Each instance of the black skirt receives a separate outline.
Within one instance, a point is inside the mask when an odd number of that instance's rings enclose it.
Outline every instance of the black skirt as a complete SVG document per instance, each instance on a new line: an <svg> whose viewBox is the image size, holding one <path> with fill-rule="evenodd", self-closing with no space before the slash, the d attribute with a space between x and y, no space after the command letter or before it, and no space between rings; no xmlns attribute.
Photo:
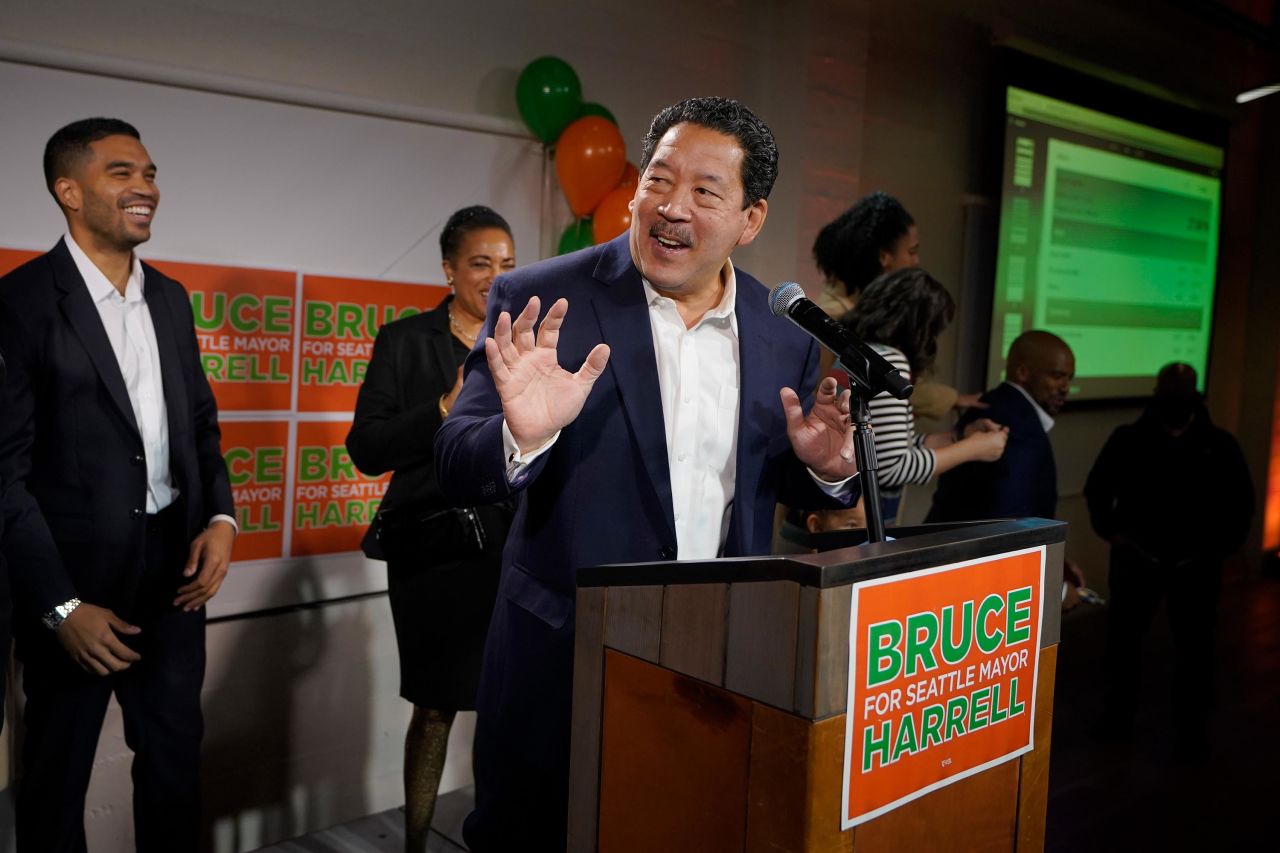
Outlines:
<svg viewBox="0 0 1280 853"><path fill-rule="evenodd" d="M419 707L442 710L474 710L485 639L498 587L502 550L510 524L511 510L505 504L474 509L484 531L483 550L459 546L452 536L470 536L468 531L433 533L408 546L399 542L387 551L389 597L399 652L402 697ZM450 541L439 541L445 535Z"/></svg>

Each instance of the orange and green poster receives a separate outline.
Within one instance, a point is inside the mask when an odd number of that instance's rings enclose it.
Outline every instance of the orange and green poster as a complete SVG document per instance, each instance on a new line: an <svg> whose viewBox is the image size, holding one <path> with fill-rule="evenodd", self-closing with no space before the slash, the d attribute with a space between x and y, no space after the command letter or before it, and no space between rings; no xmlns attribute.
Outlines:
<svg viewBox="0 0 1280 853"><path fill-rule="evenodd" d="M221 411L286 411L291 408L293 355L292 351L296 273L233 267L159 261L151 262L157 269L184 284L190 296L202 364Z"/></svg>
<svg viewBox="0 0 1280 853"><path fill-rule="evenodd" d="M0 277L7 274L28 261L38 256L40 252L21 250L4 249L0 248Z"/></svg>
<svg viewBox="0 0 1280 853"><path fill-rule="evenodd" d="M1045 547L1040 547L858 583L853 586L850 626L850 665L845 758L842 829L854 827L931 791L1031 751L1039 648Z"/></svg>
<svg viewBox="0 0 1280 853"><path fill-rule="evenodd" d="M283 557L284 542L286 473L289 425L287 421L225 421L221 423L223 455L227 465L239 530L233 553L233 560L240 561Z"/></svg>
<svg viewBox="0 0 1280 853"><path fill-rule="evenodd" d="M436 286L314 276L304 276L298 412L353 412L359 387L364 378L378 329L385 323L436 307L448 294L448 289Z"/></svg>
<svg viewBox="0 0 1280 853"><path fill-rule="evenodd" d="M298 422L295 465L293 527L290 557L359 550L361 540L380 503L390 479L390 473L373 479L357 471L345 447L345 439L351 421Z"/></svg>

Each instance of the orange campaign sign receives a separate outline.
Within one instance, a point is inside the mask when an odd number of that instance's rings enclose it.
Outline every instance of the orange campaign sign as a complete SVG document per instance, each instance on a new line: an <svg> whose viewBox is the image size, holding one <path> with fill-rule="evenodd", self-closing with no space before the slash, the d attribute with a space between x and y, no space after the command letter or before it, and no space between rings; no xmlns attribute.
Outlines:
<svg viewBox="0 0 1280 853"><path fill-rule="evenodd" d="M292 403L293 331L296 273L162 261L149 261L158 270L182 283L189 292L202 364L221 411L288 411Z"/></svg>
<svg viewBox="0 0 1280 853"><path fill-rule="evenodd" d="M387 322L425 311L439 304L449 293L448 287L314 276L304 276L298 412L353 412L360 384L363 380L378 329Z"/></svg>
<svg viewBox="0 0 1280 853"><path fill-rule="evenodd" d="M227 465L239 530L234 546L233 559L239 561L283 557L286 474L289 425L287 421L225 421L221 423L223 455Z"/></svg>
<svg viewBox="0 0 1280 853"><path fill-rule="evenodd" d="M0 248L0 276L6 275L23 264L41 254L40 252L23 250L16 250Z"/></svg>
<svg viewBox="0 0 1280 853"><path fill-rule="evenodd" d="M290 557L359 550L360 543L377 510L390 479L389 473L376 478L366 477L357 471L345 447L345 437L350 428L351 421L298 422L295 464L293 525Z"/></svg>
<svg viewBox="0 0 1280 853"><path fill-rule="evenodd" d="M850 626L850 666L841 829L851 828L936 789L1032 750L1045 550L1044 546L858 583L853 586Z"/></svg>

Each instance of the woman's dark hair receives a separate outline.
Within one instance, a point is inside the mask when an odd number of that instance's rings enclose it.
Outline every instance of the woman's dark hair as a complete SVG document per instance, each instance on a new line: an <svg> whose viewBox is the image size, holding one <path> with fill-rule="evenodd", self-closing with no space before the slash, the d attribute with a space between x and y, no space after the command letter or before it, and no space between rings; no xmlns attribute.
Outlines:
<svg viewBox="0 0 1280 853"><path fill-rule="evenodd" d="M134 126L119 119L98 117L79 120L61 128L47 141L43 156L43 170L47 188L55 198L54 185L58 178L69 176L88 155L90 145L110 136L127 136L140 140L140 134Z"/></svg>
<svg viewBox="0 0 1280 853"><path fill-rule="evenodd" d="M903 352L917 377L931 368L937 353L937 338L954 318L955 304L951 296L937 280L921 268L906 268L882 275L865 288L856 306L842 320L853 332L867 342L892 346Z"/></svg>
<svg viewBox="0 0 1280 853"><path fill-rule="evenodd" d="M472 231L487 228L496 228L502 230L514 241L510 226L502 216L487 206L473 205L459 210L452 214L441 232L440 241L442 259L452 262L465 236Z"/></svg>
<svg viewBox="0 0 1280 853"><path fill-rule="evenodd" d="M654 118L642 144L642 154L639 170L642 174L649 163L657 144L671 127L685 122L710 129L736 139L744 153L741 169L741 176L744 192L742 209L746 209L760 199L767 199L776 180L778 165L778 152L775 140L768 126L748 108L734 100L718 97L698 97L689 99L663 109Z"/></svg>
<svg viewBox="0 0 1280 853"><path fill-rule="evenodd" d="M907 233L914 220L898 200L882 192L874 192L858 201L820 231L813 245L813 257L819 269L829 278L841 282L849 295L857 294L882 272L879 252L889 250Z"/></svg>

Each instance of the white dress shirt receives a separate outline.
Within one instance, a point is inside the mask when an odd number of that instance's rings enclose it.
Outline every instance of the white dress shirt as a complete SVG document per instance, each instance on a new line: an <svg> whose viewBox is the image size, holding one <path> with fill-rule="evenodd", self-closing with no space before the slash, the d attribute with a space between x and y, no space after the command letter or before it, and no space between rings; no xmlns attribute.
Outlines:
<svg viewBox="0 0 1280 853"><path fill-rule="evenodd" d="M102 322L125 384L134 416L142 438L147 475L146 512L154 515L172 504L179 495L170 471L170 451L166 408L157 339L150 312L145 301L145 276L140 260L134 257L123 297L68 233L64 239ZM210 521L224 520L236 526L234 519L225 515L216 515Z"/></svg>
<svg viewBox="0 0 1280 853"><path fill-rule="evenodd" d="M736 481L736 457L740 395L740 354L736 314L736 276L731 260L727 260L721 274L724 290L721 301L691 328L687 328L674 300L661 294L643 279L655 352L663 411L677 543L677 558L683 560L712 559L721 553L728 534ZM522 455L504 419L502 427L508 481L515 486L528 465L555 445L559 431L542 446ZM837 498L850 495L853 477L832 483L809 471L819 489Z"/></svg>
<svg viewBox="0 0 1280 853"><path fill-rule="evenodd" d="M740 366L738 327L734 310L736 302L736 277L731 261L722 270L723 294L718 305L705 313L693 327L687 328L676 303L644 281L659 379L669 464L678 555L680 559L710 559L720 554L727 536L735 488Z"/></svg>

